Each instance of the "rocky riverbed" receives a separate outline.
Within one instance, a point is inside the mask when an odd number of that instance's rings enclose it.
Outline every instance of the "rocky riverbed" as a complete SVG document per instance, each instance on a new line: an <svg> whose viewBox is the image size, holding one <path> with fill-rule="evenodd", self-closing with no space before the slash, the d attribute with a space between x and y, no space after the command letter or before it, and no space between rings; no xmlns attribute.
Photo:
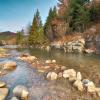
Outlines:
<svg viewBox="0 0 100 100"><path fill-rule="evenodd" d="M27 100L66 100L66 98L69 100L100 100L99 95L96 91L99 91L99 89L96 90L95 92L91 93L87 91L87 89L81 92L79 91L77 83L78 83L76 79L74 80L76 81L73 86L73 82L69 82L69 81L70 80L65 78L68 76L68 73L74 73L70 76L74 76L79 79L79 83L83 82L84 84L84 81L80 81L86 78L85 82L89 82L89 80L92 85L92 89L98 87L98 89L100 85L99 81L100 82L99 78L100 78L98 71L98 75L94 75L97 74L93 70L94 73L92 78L87 75L86 74L83 69L84 65L81 65L79 70L77 67L69 65L61 64L64 63L63 61L60 63L54 59L55 57L49 59L50 55L44 59L43 58L42 59L40 54L38 55L36 57L37 51L36 51L34 56L24 53L20 53L14 50L13 50L9 52L11 56L7 57L9 58L0 58L0 63L4 62L7 63L8 61L13 62L17 63L15 64L17 65L15 70L13 70L5 75L4 75L0 77L0 81L7 83L5 88L9 89L9 93L6 99L9 100L13 97L13 99L11 100L14 100L14 98L23 98L23 96L26 97L28 96ZM16 91L21 89L21 87L23 91L20 91L20 93L17 93ZM98 59L97 61L97 65L99 63ZM92 72L88 70L87 72L91 73L89 72ZM58 75L60 76L58 79ZM90 84L90 88L91 90L91 86ZM40 53L42 52L37 52ZM60 57L62 57L61 55ZM94 68L92 69L94 70ZM40 55L40 58L39 56ZM72 69L73 68L75 69ZM87 71L87 68L86 69ZM69 70L71 71L68 71ZM50 81L51 80L53 81ZM92 82L94 83L91 83Z"/></svg>

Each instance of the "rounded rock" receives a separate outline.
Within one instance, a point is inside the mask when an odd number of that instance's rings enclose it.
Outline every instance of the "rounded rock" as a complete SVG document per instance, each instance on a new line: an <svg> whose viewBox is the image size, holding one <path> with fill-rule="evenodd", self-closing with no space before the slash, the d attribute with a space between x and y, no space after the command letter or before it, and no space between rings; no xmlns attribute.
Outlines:
<svg viewBox="0 0 100 100"><path fill-rule="evenodd" d="M25 86L19 85L17 86L13 89L13 92L14 96L22 99L27 99L29 94L28 90Z"/></svg>
<svg viewBox="0 0 100 100"><path fill-rule="evenodd" d="M8 88L0 88L0 100L5 100L7 96L9 91Z"/></svg>
<svg viewBox="0 0 100 100"><path fill-rule="evenodd" d="M47 75L47 79L54 80L56 80L58 76L55 72L49 72Z"/></svg>
<svg viewBox="0 0 100 100"><path fill-rule="evenodd" d="M0 88L4 87L6 84L5 82L0 81Z"/></svg>
<svg viewBox="0 0 100 100"><path fill-rule="evenodd" d="M13 69L17 66L16 62L6 62L8 63L4 64L4 69L7 70L12 70Z"/></svg>
<svg viewBox="0 0 100 100"><path fill-rule="evenodd" d="M83 91L84 90L83 85L83 84L80 80L76 80L73 85L78 88L79 91Z"/></svg>

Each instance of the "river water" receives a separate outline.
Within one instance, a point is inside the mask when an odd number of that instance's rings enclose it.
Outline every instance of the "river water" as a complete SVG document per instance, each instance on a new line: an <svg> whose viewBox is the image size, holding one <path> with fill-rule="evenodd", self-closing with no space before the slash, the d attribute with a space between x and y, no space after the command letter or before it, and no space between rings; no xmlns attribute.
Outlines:
<svg viewBox="0 0 100 100"><path fill-rule="evenodd" d="M56 81L48 81L45 79L43 74L36 72L38 71L29 64L28 63L17 60L17 58L21 52L25 52L25 53L29 52L30 54L35 56L41 59L56 59L59 64L64 65L68 68L73 68L77 71L79 71L82 73L83 77L83 78L87 78L95 82L96 86L99 86L100 88L100 77L96 77L99 75L100 75L100 55L92 55L72 54L68 54L61 51L55 50L48 52L38 49L33 49L27 50L27 49L25 50L18 51L16 50L10 50L10 54L12 54L12 56L8 58L0 58L0 62L14 61L16 62L18 66L17 67L14 71L7 74L1 77L0 76L0 80L4 81L7 83L7 87L11 88L10 89L9 94L7 98L7 100L10 100L12 96L12 92L13 88L17 85L25 85L28 89L30 93L29 98L29 100L100 100L100 98L93 96L90 95L86 93L81 93L76 90L76 89L72 87L71 83L64 79L60 79Z"/></svg>

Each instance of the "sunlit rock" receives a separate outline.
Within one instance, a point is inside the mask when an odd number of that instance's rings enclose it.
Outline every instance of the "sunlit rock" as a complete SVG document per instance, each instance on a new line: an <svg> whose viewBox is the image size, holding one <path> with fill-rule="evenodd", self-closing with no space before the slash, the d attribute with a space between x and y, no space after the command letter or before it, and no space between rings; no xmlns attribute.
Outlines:
<svg viewBox="0 0 100 100"><path fill-rule="evenodd" d="M8 62L4 64L4 70L11 70L15 68L16 68L17 65L16 62Z"/></svg>
<svg viewBox="0 0 100 100"><path fill-rule="evenodd" d="M61 66L61 70L63 71L66 70L66 66Z"/></svg>
<svg viewBox="0 0 100 100"><path fill-rule="evenodd" d="M34 61L36 58L35 56L29 56L28 58L27 56L27 60L30 62Z"/></svg>
<svg viewBox="0 0 100 100"><path fill-rule="evenodd" d="M50 80L56 80L58 76L55 72L50 72L48 73L46 78Z"/></svg>
<svg viewBox="0 0 100 100"><path fill-rule="evenodd" d="M63 77L65 78L69 78L76 77L76 71L73 69L67 69L69 70L65 70L63 73Z"/></svg>
<svg viewBox="0 0 100 100"><path fill-rule="evenodd" d="M0 88L0 100L6 100L6 98L8 94L9 91L8 88Z"/></svg>
<svg viewBox="0 0 100 100"><path fill-rule="evenodd" d="M95 90L98 96L100 97L100 88L95 88Z"/></svg>
<svg viewBox="0 0 100 100"><path fill-rule="evenodd" d="M76 87L78 87L76 88L80 91L83 91L84 90L83 85L83 84L80 80L76 80L73 85Z"/></svg>
<svg viewBox="0 0 100 100"><path fill-rule="evenodd" d="M22 99L26 100L27 99L29 94L28 90L25 86L19 85L17 86L13 89L13 92L14 96L19 98Z"/></svg>
<svg viewBox="0 0 100 100"><path fill-rule="evenodd" d="M95 53L95 50L89 49L85 49L85 53L92 54L90 53Z"/></svg>
<svg viewBox="0 0 100 100"><path fill-rule="evenodd" d="M4 87L6 84L5 82L1 81L0 82L0 88Z"/></svg>
<svg viewBox="0 0 100 100"><path fill-rule="evenodd" d="M78 80L82 80L82 77L81 72L77 72L77 76L76 79Z"/></svg>
<svg viewBox="0 0 100 100"><path fill-rule="evenodd" d="M50 60L46 60L45 63L48 64L52 63L52 61Z"/></svg>
<svg viewBox="0 0 100 100"><path fill-rule="evenodd" d="M46 48L46 52L47 50L48 52L51 50L50 46L47 46Z"/></svg>
<svg viewBox="0 0 100 100"><path fill-rule="evenodd" d="M52 63L56 63L56 60L52 60Z"/></svg>
<svg viewBox="0 0 100 100"><path fill-rule="evenodd" d="M94 83L91 81L87 84L87 90L89 93L93 93L97 90L94 89L96 88Z"/></svg>
<svg viewBox="0 0 100 100"><path fill-rule="evenodd" d="M58 75L59 78L63 77L63 73L61 72L59 72Z"/></svg>

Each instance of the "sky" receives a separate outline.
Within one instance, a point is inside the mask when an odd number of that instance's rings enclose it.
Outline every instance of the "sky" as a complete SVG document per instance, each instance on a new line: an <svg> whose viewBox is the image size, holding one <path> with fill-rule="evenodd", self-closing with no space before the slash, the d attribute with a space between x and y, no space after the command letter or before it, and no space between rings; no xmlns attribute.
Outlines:
<svg viewBox="0 0 100 100"><path fill-rule="evenodd" d="M48 15L48 12L51 6L52 8L55 5L57 5L57 0L0 0L0 32L3 31L9 31L16 32L22 29L22 28L26 28L28 25L32 23L33 18L34 14L36 11L36 9L39 9L41 16L41 18L43 22L44 23Z"/></svg>

